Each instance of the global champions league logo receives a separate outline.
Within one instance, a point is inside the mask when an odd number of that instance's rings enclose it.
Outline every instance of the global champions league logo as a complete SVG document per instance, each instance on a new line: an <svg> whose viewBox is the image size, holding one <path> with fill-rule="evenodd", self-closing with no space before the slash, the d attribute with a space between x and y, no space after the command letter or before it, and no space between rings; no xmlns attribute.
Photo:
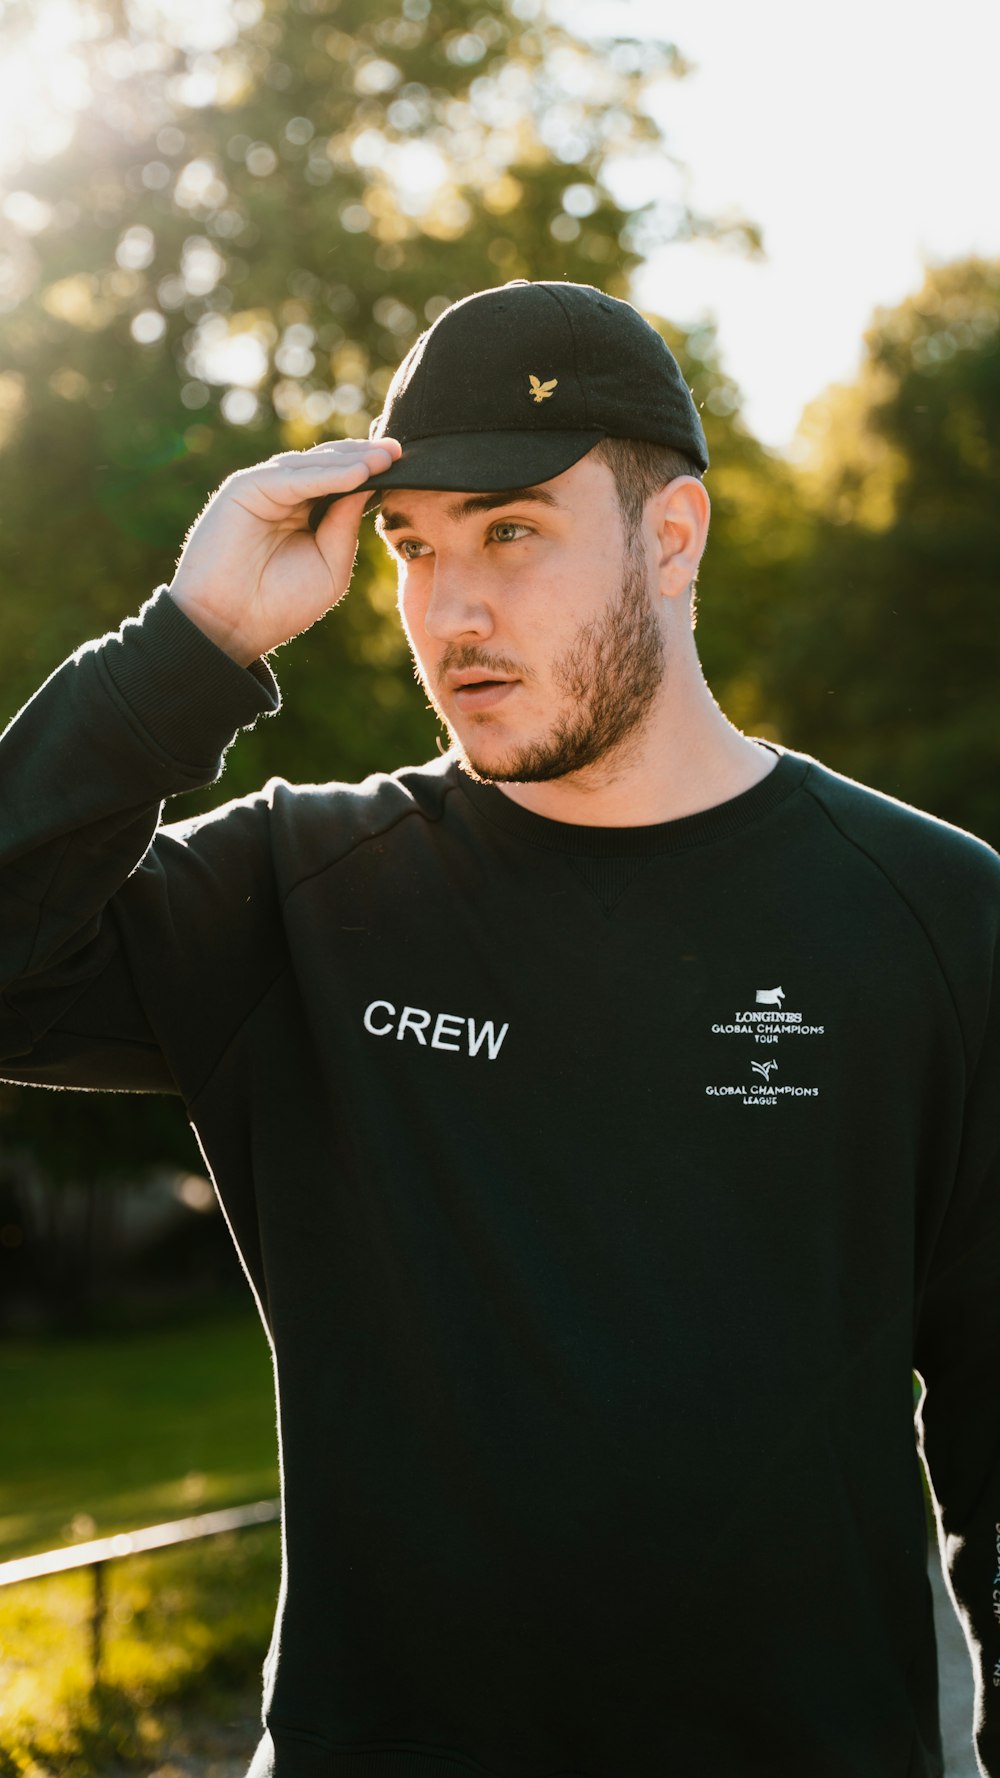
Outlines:
<svg viewBox="0 0 1000 1778"><path fill-rule="evenodd" d="M751 1061L751 1071L760 1075L767 1081L771 1071L777 1069L778 1065L776 1057L763 1062L755 1061Z"/></svg>
<svg viewBox="0 0 1000 1778"><path fill-rule="evenodd" d="M738 1010L729 1023L714 1023L711 1027L712 1035L724 1037L746 1037L758 1044L774 1046L787 1036L822 1037L826 1033L822 1024L805 1024L801 1012L784 1010L785 992L781 985L771 988L757 988L753 1009ZM779 1057L773 1054L762 1059L750 1061L750 1073L760 1078L749 1083L708 1085L705 1090L707 1097L735 1099L752 1108L774 1107L786 1098L814 1098L819 1096L819 1087L772 1082L771 1076L781 1072Z"/></svg>

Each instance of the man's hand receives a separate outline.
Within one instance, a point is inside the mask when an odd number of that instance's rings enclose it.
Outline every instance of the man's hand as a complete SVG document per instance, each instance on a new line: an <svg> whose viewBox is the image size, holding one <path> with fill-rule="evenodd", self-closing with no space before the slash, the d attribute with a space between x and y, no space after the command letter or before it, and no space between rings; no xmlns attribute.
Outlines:
<svg viewBox="0 0 1000 1778"><path fill-rule="evenodd" d="M320 444L307 451L278 453L260 464L235 472L216 490L187 534L169 592L187 616L243 666L310 627L345 594L350 580L367 492L334 500L314 533L308 526L313 502L325 494L350 490L391 465L401 454L400 442L388 437L377 442L345 440Z"/></svg>

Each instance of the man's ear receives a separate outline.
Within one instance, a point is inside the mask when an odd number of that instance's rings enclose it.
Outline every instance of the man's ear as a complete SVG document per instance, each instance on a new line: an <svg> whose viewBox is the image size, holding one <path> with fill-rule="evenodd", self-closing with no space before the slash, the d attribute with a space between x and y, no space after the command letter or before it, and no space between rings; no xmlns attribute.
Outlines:
<svg viewBox="0 0 1000 1778"><path fill-rule="evenodd" d="M687 594L696 575L706 545L711 512L709 496L702 482L696 477L683 475L664 485L648 502L646 515L655 535L659 552L658 565L659 591L664 597L677 598Z"/></svg>

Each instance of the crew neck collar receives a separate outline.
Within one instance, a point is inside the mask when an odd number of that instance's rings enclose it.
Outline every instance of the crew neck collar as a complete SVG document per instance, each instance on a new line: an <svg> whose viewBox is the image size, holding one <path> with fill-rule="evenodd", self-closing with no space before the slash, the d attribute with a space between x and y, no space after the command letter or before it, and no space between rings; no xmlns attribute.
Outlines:
<svg viewBox="0 0 1000 1778"><path fill-rule="evenodd" d="M596 856L648 855L671 852L738 833L784 800L805 778L809 760L774 743L758 740L758 744L779 756L776 764L764 779L738 795L712 807L665 822L633 827L590 826L557 821L530 811L508 798L496 785L479 783L467 777L456 764L457 783L477 814L526 843L562 853Z"/></svg>

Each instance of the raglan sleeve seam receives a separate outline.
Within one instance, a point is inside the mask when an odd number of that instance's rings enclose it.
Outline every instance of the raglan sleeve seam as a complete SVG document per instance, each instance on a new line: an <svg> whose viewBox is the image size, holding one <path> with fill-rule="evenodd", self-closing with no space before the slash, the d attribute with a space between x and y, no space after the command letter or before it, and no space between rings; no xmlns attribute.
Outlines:
<svg viewBox="0 0 1000 1778"><path fill-rule="evenodd" d="M280 904L283 911L297 891L328 871L339 867L363 846L383 839L396 828L413 818L432 819L438 821L442 818L445 801L455 792L457 786L448 786L442 799L442 811L432 818L414 802L396 813L382 825L359 834L342 850L322 863L295 877L283 891Z"/></svg>
<svg viewBox="0 0 1000 1778"><path fill-rule="evenodd" d="M972 1057L964 1020L955 990L931 930L900 885L878 856L841 825L825 801L811 786L808 775L802 787L841 839L867 860L876 869L904 907L914 923L923 935L948 994L960 1035L967 1079L972 1080L978 1061L978 1056Z"/></svg>
<svg viewBox="0 0 1000 1778"><path fill-rule="evenodd" d="M281 892L277 905L282 918L292 897L301 889L329 871L339 868L362 846L381 839L410 819L429 817L412 801L382 825L357 835L344 849L318 866L297 875ZM263 1000L292 965L286 955L281 964L236 1025L229 1031L198 1085L187 1097L191 1107L206 1091L226 1056ZM442 809L434 819L441 820L445 803L458 787L449 784L442 799Z"/></svg>

